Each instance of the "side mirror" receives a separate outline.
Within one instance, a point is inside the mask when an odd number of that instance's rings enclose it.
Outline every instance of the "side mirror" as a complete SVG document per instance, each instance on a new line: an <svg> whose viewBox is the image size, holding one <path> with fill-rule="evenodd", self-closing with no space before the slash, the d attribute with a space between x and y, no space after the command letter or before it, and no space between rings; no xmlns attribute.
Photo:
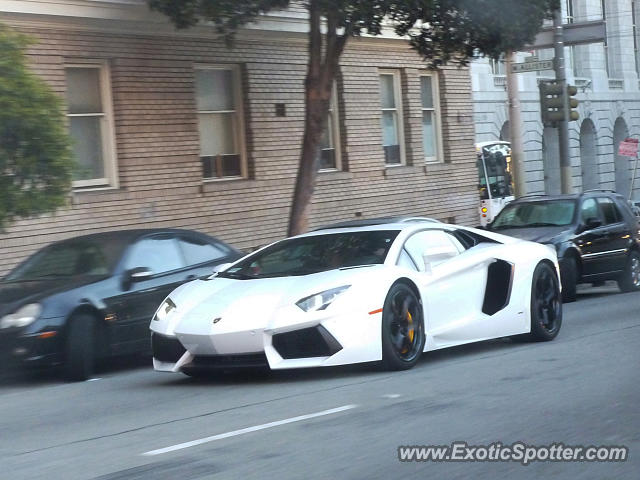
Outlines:
<svg viewBox="0 0 640 480"><path fill-rule="evenodd" d="M153 275L153 271L147 267L137 267L127 271L126 274L127 278L132 282L143 281L149 279Z"/></svg>
<svg viewBox="0 0 640 480"><path fill-rule="evenodd" d="M429 249L427 252L423 253L423 259L425 270L425 272L430 273L433 266L446 260L454 257L459 254L458 250L452 245L450 246L441 246Z"/></svg>
<svg viewBox="0 0 640 480"><path fill-rule="evenodd" d="M231 263L223 263L213 267L213 273L217 273L225 270L233 264Z"/></svg>

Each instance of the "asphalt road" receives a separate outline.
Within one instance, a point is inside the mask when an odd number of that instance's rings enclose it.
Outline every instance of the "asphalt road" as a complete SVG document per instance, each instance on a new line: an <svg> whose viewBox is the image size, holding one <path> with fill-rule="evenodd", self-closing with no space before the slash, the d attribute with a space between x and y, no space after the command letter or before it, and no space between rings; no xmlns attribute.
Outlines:
<svg viewBox="0 0 640 480"><path fill-rule="evenodd" d="M640 294L610 294L612 287L583 290L577 303L566 305L563 329L554 343L532 344L500 340L427 354L414 370L395 373L380 372L371 366L290 372L223 375L201 382L178 375L154 373L146 364L130 362L109 368L92 381L68 385L49 375L25 379L5 379L0 385L0 479L128 480L221 479L379 479L404 478L489 479L499 478L640 479ZM472 445L521 441L536 445L626 445L631 451L625 463L536 463L526 466L516 463L400 463L397 458L398 445L440 445L463 440Z"/></svg>

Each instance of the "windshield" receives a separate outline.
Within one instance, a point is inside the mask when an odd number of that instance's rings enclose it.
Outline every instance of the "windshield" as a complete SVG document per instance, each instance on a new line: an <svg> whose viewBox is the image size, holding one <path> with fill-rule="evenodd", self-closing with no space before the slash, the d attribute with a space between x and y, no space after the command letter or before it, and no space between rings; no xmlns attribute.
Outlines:
<svg viewBox="0 0 640 480"><path fill-rule="evenodd" d="M247 279L306 275L341 268L383 263L391 246L399 231L364 231L310 236L284 240L250 256L227 270L218 274L219 277Z"/></svg>
<svg viewBox="0 0 640 480"><path fill-rule="evenodd" d="M122 247L118 242L109 243L95 239L90 240L75 240L51 245L38 252L18 267L6 277L4 281L25 281L51 278L68 277L86 275L106 275L112 271L120 255Z"/></svg>
<svg viewBox="0 0 640 480"><path fill-rule="evenodd" d="M563 226L570 225L573 221L575 209L575 201L571 200L556 200L552 201L539 201L528 203L524 203L507 205L499 214L491 225L491 229L530 227L555 226Z"/></svg>

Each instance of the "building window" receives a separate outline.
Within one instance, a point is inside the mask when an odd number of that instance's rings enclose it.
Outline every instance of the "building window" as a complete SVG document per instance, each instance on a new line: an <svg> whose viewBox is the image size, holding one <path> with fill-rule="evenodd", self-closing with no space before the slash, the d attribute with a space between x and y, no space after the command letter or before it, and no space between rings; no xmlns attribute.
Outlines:
<svg viewBox="0 0 640 480"><path fill-rule="evenodd" d="M341 170L341 164L340 134L339 123L339 116L337 87L334 83L332 90L327 121L324 127L323 135L320 141L317 163L319 170Z"/></svg>
<svg viewBox="0 0 640 480"><path fill-rule="evenodd" d="M423 149L426 162L436 162L442 159L440 152L441 138L439 99L438 84L438 77L435 72L430 74L424 74L420 75L421 93L422 119L422 127Z"/></svg>
<svg viewBox="0 0 640 480"><path fill-rule="evenodd" d="M91 63L65 66L67 113L69 132L73 143L72 147L75 163L73 174L73 187L84 187L117 186L117 166L115 156L115 144L108 68L106 63Z"/></svg>
<svg viewBox="0 0 640 480"><path fill-rule="evenodd" d="M506 75L506 69L505 64L504 57L501 56L499 59L490 59L490 63L491 71L493 75Z"/></svg>
<svg viewBox="0 0 640 480"><path fill-rule="evenodd" d="M382 134L382 140L385 158L386 165L399 165L404 163L403 119L402 110L402 104L400 84L400 76L398 71L380 71L380 84L381 106L382 114L381 118Z"/></svg>
<svg viewBox="0 0 640 480"><path fill-rule="evenodd" d="M570 23L574 23L575 19L574 14L573 0L565 0L565 11L566 15L565 19L565 23L570 24Z"/></svg>
<svg viewBox="0 0 640 480"><path fill-rule="evenodd" d="M199 132L200 140L200 154L204 179L238 178L247 176L246 159L244 152L244 129L242 109L242 98L240 73L238 66L202 66L196 68L195 74Z"/></svg>

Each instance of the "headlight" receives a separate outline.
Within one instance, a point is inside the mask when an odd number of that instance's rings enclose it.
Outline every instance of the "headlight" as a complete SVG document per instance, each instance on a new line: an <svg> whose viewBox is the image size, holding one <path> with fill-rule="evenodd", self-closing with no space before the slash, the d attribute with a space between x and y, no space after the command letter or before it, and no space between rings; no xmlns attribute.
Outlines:
<svg viewBox="0 0 640 480"><path fill-rule="evenodd" d="M171 312L176 309L175 303L168 297L161 305L154 316L154 320L162 321L166 319Z"/></svg>
<svg viewBox="0 0 640 480"><path fill-rule="evenodd" d="M351 285L346 285L321 292L304 298L295 303L295 304L305 312L323 310L327 308L335 299L335 298L348 289Z"/></svg>
<svg viewBox="0 0 640 480"><path fill-rule="evenodd" d="M22 307L13 313L5 316L0 319L0 329L15 327L24 327L34 322L42 312L41 304L33 303L32 304L28 304Z"/></svg>

